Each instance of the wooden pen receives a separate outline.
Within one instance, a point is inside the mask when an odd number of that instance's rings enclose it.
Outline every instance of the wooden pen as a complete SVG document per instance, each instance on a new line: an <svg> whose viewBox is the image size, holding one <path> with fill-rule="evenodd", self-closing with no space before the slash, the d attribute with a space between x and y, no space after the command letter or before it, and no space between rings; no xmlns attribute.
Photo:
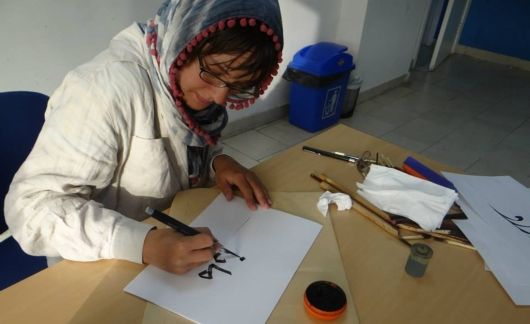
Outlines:
<svg viewBox="0 0 530 324"><path fill-rule="evenodd" d="M391 218L389 214L382 210L377 207L361 196L355 192L344 186L338 183L324 174L320 173L313 172L310 176L321 182L325 182L335 188L339 191L349 195L352 199L360 204L372 212L376 214L381 218L388 222L391 222Z"/></svg>
<svg viewBox="0 0 530 324"><path fill-rule="evenodd" d="M432 238L443 242L449 244L473 250L476 250L469 242L465 240L450 234L443 230L428 231L406 224L395 224L388 213L380 209L353 191L330 178L324 174L313 172L310 176L320 182L320 188L324 190L342 192L349 195L358 204L354 204L353 208L366 218L390 234L406 244L410 246L409 240ZM408 231L411 235L403 235L401 231Z"/></svg>
<svg viewBox="0 0 530 324"><path fill-rule="evenodd" d="M319 181L321 189L329 191L338 191L349 195L352 199L358 203L353 205L353 208L364 217L376 225L408 246L411 244L406 239L420 239L424 236L416 234L405 236L401 235L400 230L389 221L390 217L385 212L378 209L378 208L350 190L334 181L324 174L315 172L310 175L315 180ZM379 215L381 214L386 215L387 219Z"/></svg>

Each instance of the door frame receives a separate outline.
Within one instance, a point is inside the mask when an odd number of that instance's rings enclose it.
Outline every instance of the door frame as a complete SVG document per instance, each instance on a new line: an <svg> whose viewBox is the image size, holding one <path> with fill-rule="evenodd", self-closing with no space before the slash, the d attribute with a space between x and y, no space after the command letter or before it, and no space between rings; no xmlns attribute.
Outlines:
<svg viewBox="0 0 530 324"><path fill-rule="evenodd" d="M429 71L433 71L446 57L455 52L456 47L458 43L472 0L460 0L465 1L464 8L461 15L458 19L458 25L456 30L455 37L452 41L450 52L444 57L440 59L440 52L444 38L447 28L455 7L454 5L457 0L449 0L445 14L443 20L433 52L429 66Z"/></svg>

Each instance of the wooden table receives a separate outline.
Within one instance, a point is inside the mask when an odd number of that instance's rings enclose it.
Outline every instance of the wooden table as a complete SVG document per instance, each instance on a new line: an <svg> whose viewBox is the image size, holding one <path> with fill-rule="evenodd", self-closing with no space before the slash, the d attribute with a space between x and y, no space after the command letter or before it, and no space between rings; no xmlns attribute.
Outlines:
<svg viewBox="0 0 530 324"><path fill-rule="evenodd" d="M434 249L434 255L428 266L425 276L419 279L410 277L403 271L409 252L408 248L354 211L338 212L332 208L332 220L349 284L361 323L530 323L530 307L516 307L491 273L484 270L484 264L477 252L432 241L425 241ZM123 287L142 270L144 266L120 261L102 261L85 263L64 261L0 292L0 323L141 323L147 302L123 292ZM322 172L354 189L355 182L362 180L354 166L344 162L318 156L301 150L302 144L324 149L360 154L366 150L383 153L399 165L409 154L436 169L455 171L396 146L342 125L339 125L256 166L254 170L270 190L276 192L315 192L320 190L317 182L310 178L309 174L315 171Z"/></svg>

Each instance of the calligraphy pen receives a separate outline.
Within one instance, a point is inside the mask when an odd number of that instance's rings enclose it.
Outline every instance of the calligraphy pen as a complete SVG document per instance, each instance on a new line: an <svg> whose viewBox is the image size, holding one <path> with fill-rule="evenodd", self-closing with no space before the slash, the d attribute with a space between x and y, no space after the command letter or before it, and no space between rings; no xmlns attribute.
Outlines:
<svg viewBox="0 0 530 324"><path fill-rule="evenodd" d="M303 146L302 149L309 152L314 153L321 156L324 156L344 161L352 163L355 163L362 158L355 156L347 154L342 152L336 151L327 151L307 146ZM377 161L370 159L363 159L365 162L376 163Z"/></svg>
<svg viewBox="0 0 530 324"><path fill-rule="evenodd" d="M185 224L177 220L162 212L150 207L146 207L145 212L149 215L161 222L177 231L185 236L193 236L202 233L196 229ZM225 252L229 254L239 257L242 262L245 258L227 249L214 238L214 243L218 243L221 245L221 249Z"/></svg>
<svg viewBox="0 0 530 324"><path fill-rule="evenodd" d="M359 160L359 157L354 156L346 154L341 152L333 151L326 151L311 147L307 146L303 146L302 148L305 152L306 151L314 153L318 155L324 156L341 160L348 162L355 163Z"/></svg>

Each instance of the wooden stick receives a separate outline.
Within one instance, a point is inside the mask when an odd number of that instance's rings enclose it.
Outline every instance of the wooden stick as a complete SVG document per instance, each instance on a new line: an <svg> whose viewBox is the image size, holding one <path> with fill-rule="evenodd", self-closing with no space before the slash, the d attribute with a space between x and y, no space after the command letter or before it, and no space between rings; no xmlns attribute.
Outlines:
<svg viewBox="0 0 530 324"><path fill-rule="evenodd" d="M398 229L384 219L373 214L370 209L366 210L366 209L354 203L353 208L370 221L381 228L388 233L396 238L401 239ZM335 182L329 178L322 174L311 173L311 176L316 180L320 181L320 187L321 189L333 192L339 191L347 194L355 200L355 197L352 196L352 192L339 185ZM404 242L408 245L410 243Z"/></svg>
<svg viewBox="0 0 530 324"><path fill-rule="evenodd" d="M437 234L445 236L449 235L450 231L451 230L438 230L428 231L421 228L416 227L406 224L405 224L399 223L401 224L396 224L397 227L405 229L411 231L419 233L423 233L431 235L432 234Z"/></svg>
<svg viewBox="0 0 530 324"><path fill-rule="evenodd" d="M449 243L448 244L457 246L472 250L476 250L476 248L470 244L463 243L451 240L444 240L445 243Z"/></svg>
<svg viewBox="0 0 530 324"><path fill-rule="evenodd" d="M412 232L421 233L444 240L448 240L457 242L463 244L469 244L469 242L463 239L450 235L443 233L442 233L435 231L428 231L408 225L404 224L397 224L398 228L401 228Z"/></svg>
<svg viewBox="0 0 530 324"><path fill-rule="evenodd" d="M310 174L313 178L321 182L325 182L335 188L339 191L349 195L352 199L388 222L391 222L391 217L384 211L380 209L371 203L355 192L340 184L328 177L322 173L314 173Z"/></svg>
<svg viewBox="0 0 530 324"><path fill-rule="evenodd" d="M334 193L338 192L336 188L332 187L331 185L324 181L323 181L319 183L319 186L322 190L327 191Z"/></svg>
<svg viewBox="0 0 530 324"><path fill-rule="evenodd" d="M355 192L338 183L324 174L313 172L310 176L320 182L321 189L333 192L342 192L349 195L358 204L354 204L353 208L366 218L396 238L408 245L411 244L406 240L422 239L426 238L424 235L435 238L445 243L475 250L475 249L469 242L449 234L443 230L428 231L412 226L405 224L394 224L388 214L359 195ZM420 234L421 235L401 235L400 229Z"/></svg>
<svg viewBox="0 0 530 324"><path fill-rule="evenodd" d="M398 230L393 226L377 216L367 210L363 208L359 208L358 205L351 206L363 216L373 223L375 224L384 230L388 233L397 238L400 238Z"/></svg>

